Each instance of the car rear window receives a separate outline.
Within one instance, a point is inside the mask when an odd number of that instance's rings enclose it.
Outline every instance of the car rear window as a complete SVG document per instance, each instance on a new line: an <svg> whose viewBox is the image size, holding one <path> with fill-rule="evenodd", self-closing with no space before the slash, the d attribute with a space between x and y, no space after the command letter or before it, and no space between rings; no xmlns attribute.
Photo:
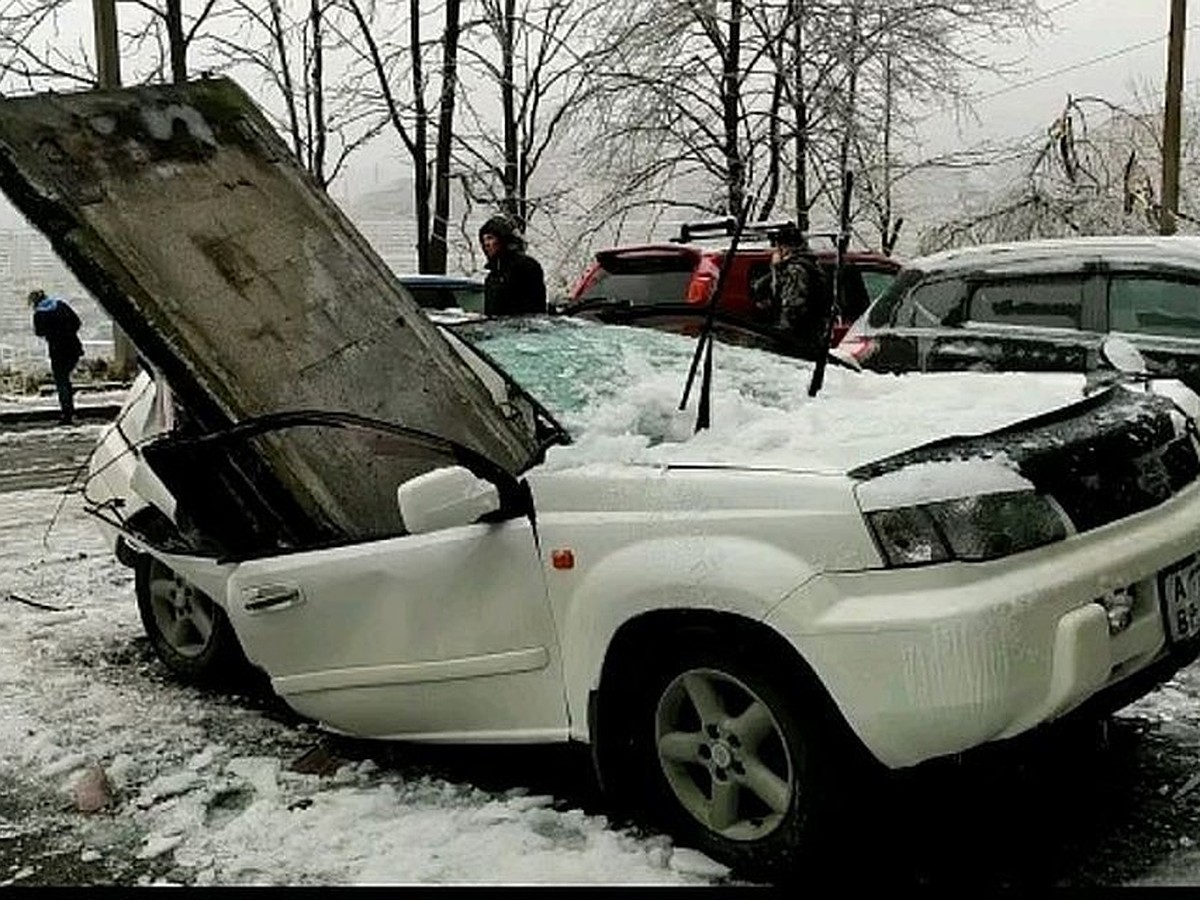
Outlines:
<svg viewBox="0 0 1200 900"><path fill-rule="evenodd" d="M967 320L979 323L1050 328L1080 329L1081 325L1084 279L1078 276L1065 276L976 283L969 302Z"/></svg>
<svg viewBox="0 0 1200 900"><path fill-rule="evenodd" d="M924 273L919 270L906 268L901 270L867 311L867 322L871 327L880 328L897 324L903 320L901 306L909 295L909 291L924 279Z"/></svg>
<svg viewBox="0 0 1200 900"><path fill-rule="evenodd" d="M859 268L869 301L879 297L891 284L895 279L896 274L894 271L876 270L863 267Z"/></svg>
<svg viewBox="0 0 1200 900"><path fill-rule="evenodd" d="M697 258L691 254L638 254L599 254L598 259L600 269L576 299L580 302L599 299L619 301L640 305L663 303L678 303L684 301Z"/></svg>
<svg viewBox="0 0 1200 900"><path fill-rule="evenodd" d="M416 284L407 282L406 287L421 308L442 310L456 308L473 312L482 312L484 304L483 286L462 285Z"/></svg>
<svg viewBox="0 0 1200 900"><path fill-rule="evenodd" d="M1110 331L1192 338L1200 338L1200 284L1180 279L1141 277L1115 277L1110 283L1108 301Z"/></svg>

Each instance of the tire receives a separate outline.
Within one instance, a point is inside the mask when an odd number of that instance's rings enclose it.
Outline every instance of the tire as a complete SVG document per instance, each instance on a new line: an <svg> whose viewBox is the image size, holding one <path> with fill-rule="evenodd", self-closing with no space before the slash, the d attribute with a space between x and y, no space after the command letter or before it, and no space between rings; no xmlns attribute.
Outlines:
<svg viewBox="0 0 1200 900"><path fill-rule="evenodd" d="M230 686L253 674L253 668L247 660L230 623L222 608L208 596L160 561L149 555L142 555L136 563L136 595L141 620L155 653L175 677L187 683L208 686Z"/></svg>
<svg viewBox="0 0 1200 900"><path fill-rule="evenodd" d="M692 846L730 867L734 876L774 882L791 881L801 870L809 880L820 877L840 824L839 802L847 801L849 761L856 757L841 734L845 727L827 699L795 668L771 664L772 655L755 646L702 630L669 639L674 648L621 691L631 715L624 741L628 780L643 811L685 846Z"/></svg>

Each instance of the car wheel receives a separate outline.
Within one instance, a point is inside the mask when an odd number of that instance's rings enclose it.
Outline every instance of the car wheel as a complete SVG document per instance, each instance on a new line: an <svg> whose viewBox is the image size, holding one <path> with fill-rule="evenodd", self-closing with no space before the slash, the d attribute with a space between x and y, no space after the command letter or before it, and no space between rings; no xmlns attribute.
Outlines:
<svg viewBox="0 0 1200 900"><path fill-rule="evenodd" d="M155 653L174 675L187 682L210 685L224 684L237 676L246 674L251 668L224 611L206 594L156 558L143 554L136 566L136 594L141 619Z"/></svg>
<svg viewBox="0 0 1200 900"><path fill-rule="evenodd" d="M806 690L791 673L763 662L765 654L727 640L724 648L716 638L688 641L644 681L629 745L642 797L651 800L648 812L683 843L697 848L731 867L736 876L773 881L789 880L802 864L808 876L815 876L826 840L834 837L848 754L840 746L839 730L815 690Z"/></svg>

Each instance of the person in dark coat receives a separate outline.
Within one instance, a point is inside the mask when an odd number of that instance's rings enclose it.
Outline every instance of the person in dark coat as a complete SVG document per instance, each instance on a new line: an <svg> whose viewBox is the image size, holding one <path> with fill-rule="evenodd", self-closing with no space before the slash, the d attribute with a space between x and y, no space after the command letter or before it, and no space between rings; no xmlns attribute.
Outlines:
<svg viewBox="0 0 1200 900"><path fill-rule="evenodd" d="M34 333L46 341L61 413L60 424L72 424L74 416L73 389L70 375L84 352L78 333L81 324L77 315L67 302L59 298L48 296L42 289L34 289L28 296L28 301L33 310L33 323Z"/></svg>
<svg viewBox="0 0 1200 900"><path fill-rule="evenodd" d="M826 316L830 315L831 288L804 234L793 226L782 229L773 236L771 269L751 287L758 312L779 328L806 358L815 359L819 352Z"/></svg>
<svg viewBox="0 0 1200 900"><path fill-rule="evenodd" d="M484 286L484 313L489 316L529 314L544 314L547 310L547 298L543 270L537 260L525 253L525 240L513 225L505 216L492 216L479 228L479 237L486 260L487 273Z"/></svg>

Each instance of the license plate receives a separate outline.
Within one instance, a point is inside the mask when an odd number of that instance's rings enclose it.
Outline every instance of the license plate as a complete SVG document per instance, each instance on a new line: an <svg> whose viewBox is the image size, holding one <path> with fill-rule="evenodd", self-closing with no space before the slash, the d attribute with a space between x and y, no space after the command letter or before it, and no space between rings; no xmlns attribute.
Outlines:
<svg viewBox="0 0 1200 900"><path fill-rule="evenodd" d="M1200 634L1200 559L1193 556L1159 572L1159 591L1169 638L1173 641L1185 640Z"/></svg>

